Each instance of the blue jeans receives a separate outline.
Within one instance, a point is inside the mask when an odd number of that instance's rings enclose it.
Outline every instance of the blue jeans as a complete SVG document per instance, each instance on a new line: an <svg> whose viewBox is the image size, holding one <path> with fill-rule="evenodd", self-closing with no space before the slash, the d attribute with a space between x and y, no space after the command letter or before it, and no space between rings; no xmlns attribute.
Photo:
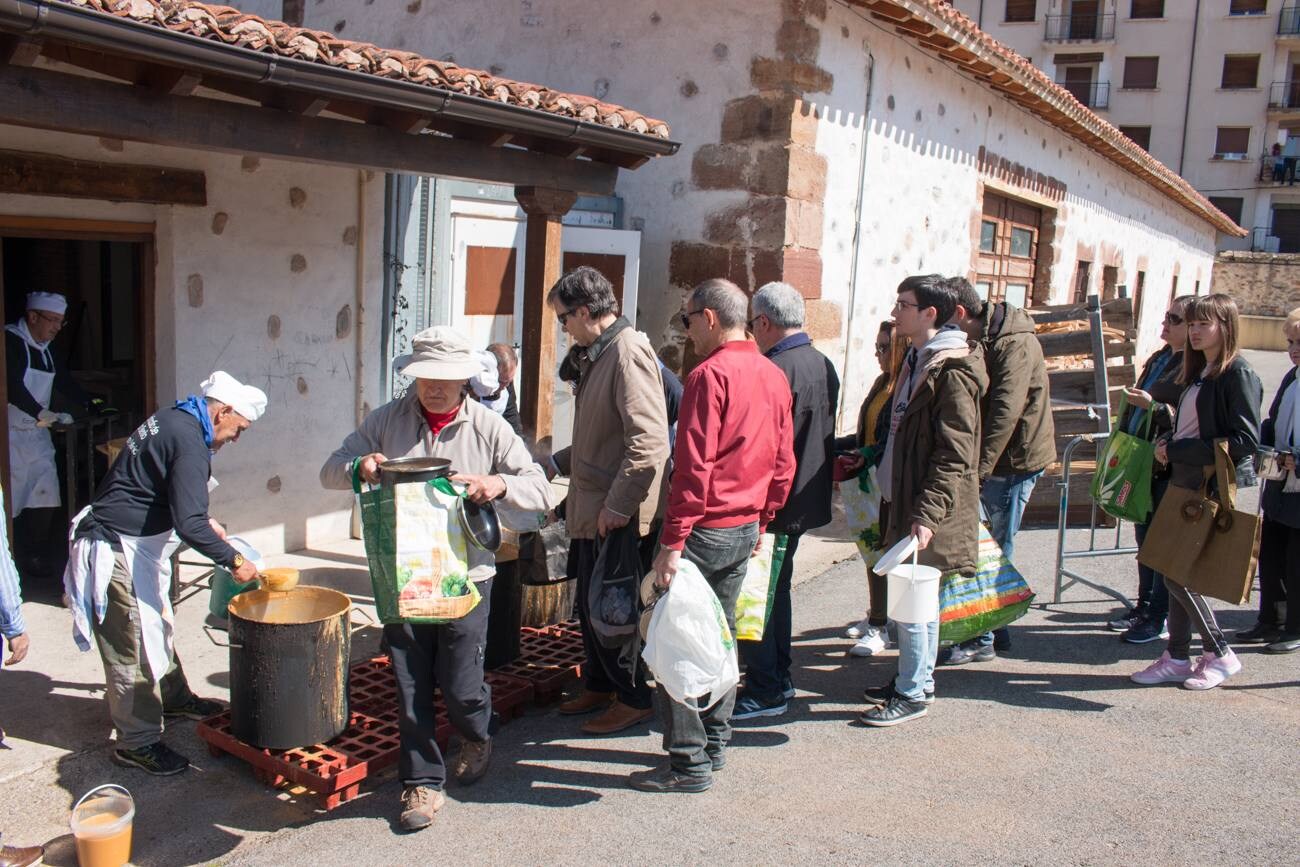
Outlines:
<svg viewBox="0 0 1300 867"><path fill-rule="evenodd" d="M785 555L775 588L770 616L764 629L761 641L737 641L746 677L746 693L767 704L776 704L783 701L784 682L790 678L791 662L792 625L791 584L794 558L800 536L792 535L787 538Z"/></svg>
<svg viewBox="0 0 1300 867"><path fill-rule="evenodd" d="M926 623L911 623L895 622L899 652L898 663L898 674L895 681L895 689L897 693L913 701L922 700L926 691L934 692L933 674L937 659L939 642L939 620Z"/></svg>
<svg viewBox="0 0 1300 867"><path fill-rule="evenodd" d="M711 755L721 755L731 738L731 719L737 690L733 686L725 694L709 696L714 702L706 708L692 708L673 700L664 689L655 689L655 698L663 728L663 746L669 754L671 767L680 774L711 776ZM753 523L733 528L694 528L686 541L682 557L694 563L717 595L729 627L734 635L736 603L751 554L758 540L758 523Z"/></svg>
<svg viewBox="0 0 1300 867"><path fill-rule="evenodd" d="M988 523L992 537L998 543L1008 560L1014 561L1014 538L1020 527L1024 513L1036 483L1044 471L1000 476L990 476L981 485L980 497L981 519ZM990 631L973 640L968 644L986 647L993 645L994 634Z"/></svg>

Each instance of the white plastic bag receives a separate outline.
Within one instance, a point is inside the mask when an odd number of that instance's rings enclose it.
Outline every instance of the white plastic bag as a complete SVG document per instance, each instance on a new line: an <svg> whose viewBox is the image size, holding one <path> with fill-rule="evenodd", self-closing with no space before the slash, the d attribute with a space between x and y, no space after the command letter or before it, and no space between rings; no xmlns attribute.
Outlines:
<svg viewBox="0 0 1300 867"><path fill-rule="evenodd" d="M739 683L739 673L735 644L719 599L693 563L683 558L666 594L658 601L653 610L642 655L658 686L677 702L696 708L696 700L708 695L719 696Z"/></svg>

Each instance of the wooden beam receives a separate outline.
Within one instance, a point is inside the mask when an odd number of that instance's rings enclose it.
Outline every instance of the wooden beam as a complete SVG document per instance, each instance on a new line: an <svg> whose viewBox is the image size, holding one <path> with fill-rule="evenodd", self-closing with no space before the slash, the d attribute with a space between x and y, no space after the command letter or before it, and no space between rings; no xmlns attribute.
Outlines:
<svg viewBox="0 0 1300 867"><path fill-rule="evenodd" d="M536 187L515 187L515 197L527 215L524 281L520 410L525 433L539 443L553 434L553 400L556 360L557 319L546 303L546 294L561 274L562 261L561 248L562 218L576 202L576 196L569 191Z"/></svg>
<svg viewBox="0 0 1300 867"><path fill-rule="evenodd" d="M263 106L305 117L318 117L330 104L330 100L325 97L315 94L277 89L268 94L261 102Z"/></svg>
<svg viewBox="0 0 1300 867"><path fill-rule="evenodd" d="M161 94L180 96L191 96L203 82L203 74L187 69L157 66L147 68L137 83L145 86Z"/></svg>
<svg viewBox="0 0 1300 867"><path fill-rule="evenodd" d="M111 201L203 206L207 204L205 174L200 171L151 166L109 163L75 159L11 150L0 150L0 193L94 199Z"/></svg>
<svg viewBox="0 0 1300 867"><path fill-rule="evenodd" d="M5 34L0 36L0 65L8 65L24 67L32 66L40 57L44 48L44 44L42 40Z"/></svg>
<svg viewBox="0 0 1300 867"><path fill-rule="evenodd" d="M380 123L387 128L409 135L421 133L430 126L431 118L427 116L413 113L396 111L382 111L379 116Z"/></svg>
<svg viewBox="0 0 1300 867"><path fill-rule="evenodd" d="M253 155L322 164L354 166L386 171L426 174L522 186L537 186L597 195L614 193L617 167L589 161L569 160L506 148L489 148L440 136L412 136L379 127L329 119L300 117L257 106L201 98L160 95L135 87L39 69L0 68L0 123L244 155Z"/></svg>

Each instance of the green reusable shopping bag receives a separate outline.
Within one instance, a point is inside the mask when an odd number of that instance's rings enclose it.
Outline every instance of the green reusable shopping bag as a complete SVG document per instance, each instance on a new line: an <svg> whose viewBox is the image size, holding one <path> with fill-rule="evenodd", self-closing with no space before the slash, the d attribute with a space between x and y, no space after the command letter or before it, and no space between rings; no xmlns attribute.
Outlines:
<svg viewBox="0 0 1300 867"><path fill-rule="evenodd" d="M788 535L779 534L763 534L763 550L757 555L750 558L737 600L735 614L735 636L736 640L761 641L773 607L775 591L786 553Z"/></svg>
<svg viewBox="0 0 1300 867"><path fill-rule="evenodd" d="M1135 436L1116 429L1109 436L1099 458L1091 489L1091 496L1102 510L1114 517L1136 523L1146 523L1152 511L1152 481L1154 457L1154 444L1148 440L1151 416L1148 410L1144 415L1139 435ZM1119 418L1123 418L1127 400L1121 397L1119 408Z"/></svg>
<svg viewBox="0 0 1300 867"><path fill-rule="evenodd" d="M353 486L360 504L363 541L366 552L378 616L382 623L444 623L464 616L477 605L481 598L478 588L468 577L467 542L455 509L462 494L446 477L424 482L361 489L358 460L353 466Z"/></svg>

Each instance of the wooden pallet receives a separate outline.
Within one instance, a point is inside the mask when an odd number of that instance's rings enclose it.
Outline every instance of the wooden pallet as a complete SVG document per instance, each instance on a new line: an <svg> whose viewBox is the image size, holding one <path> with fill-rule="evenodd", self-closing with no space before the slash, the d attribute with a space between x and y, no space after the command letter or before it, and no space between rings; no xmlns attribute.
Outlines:
<svg viewBox="0 0 1300 867"><path fill-rule="evenodd" d="M348 728L327 743L286 750L264 749L242 742L232 734L228 710L198 724L197 731L213 756L231 755L248 763L257 779L274 788L292 784L310 791L324 811L331 810L359 795L361 784L397 762L400 743L395 690L389 657L375 657L350 668L349 697L351 711ZM503 723L518 717L534 695L531 682L499 672L486 672L485 679L492 689L493 709ZM440 695L436 694L437 720L435 739L445 753L453 730Z"/></svg>

